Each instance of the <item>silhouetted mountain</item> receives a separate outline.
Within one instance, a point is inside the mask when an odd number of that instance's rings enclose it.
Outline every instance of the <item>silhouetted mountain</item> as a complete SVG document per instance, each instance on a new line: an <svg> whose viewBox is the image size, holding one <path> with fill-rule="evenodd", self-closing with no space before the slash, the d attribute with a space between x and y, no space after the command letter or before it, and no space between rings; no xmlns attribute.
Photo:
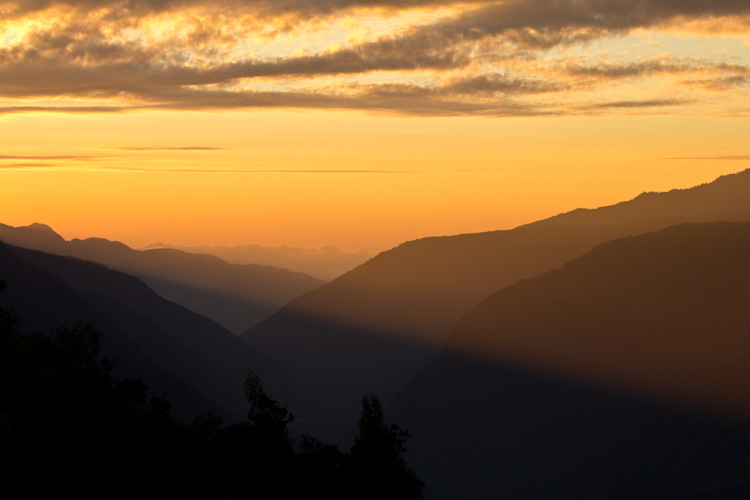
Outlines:
<svg viewBox="0 0 750 500"><path fill-rule="evenodd" d="M19 326L26 331L47 331L54 326L84 320L90 321L105 332L103 348L105 354L119 358L119 367L124 377L136 376L144 379L156 395L162 396L165 388L176 413L187 419L213 408L230 420L243 419L246 404L241 392L241 382L250 368L263 375L271 390L281 390L289 381L280 366L259 354L218 324L183 307L163 299L138 279L98 264L0 244L0 278L8 282L8 288L0 297L3 307L13 307L23 320Z"/></svg>
<svg viewBox="0 0 750 500"><path fill-rule="evenodd" d="M297 415L315 426L313 432L331 440L345 432L342 423L354 419L359 398L364 392L377 392L386 400L414 373L437 355L455 322L489 294L517 281L558 267L592 249L595 245L618 237L640 234L685 221L750 220L750 173L749 169L691 189L641 195L631 201L594 210L578 210L511 230L422 239L405 243L376 257L324 286L298 297L267 320L245 333L242 338L263 353L295 369L299 378L308 383Z"/></svg>
<svg viewBox="0 0 750 500"><path fill-rule="evenodd" d="M0 239L13 245L59 255L76 257L103 264L139 277L162 296L210 318L237 334L272 314L277 309L295 297L324 283L310 276L269 266L230 264L214 256L189 253L172 249L134 250L119 242L98 238L65 240L46 225L36 223L23 227L14 227L0 224Z"/></svg>
<svg viewBox="0 0 750 500"><path fill-rule="evenodd" d="M428 498L643 499L684 498L747 498L750 493L750 376L747 361L750 345L750 223L683 224L644 235L607 242L557 270L514 284L492 295L458 322L441 357L418 373L394 399L390 409L397 420L412 430L409 459L428 486Z"/></svg>

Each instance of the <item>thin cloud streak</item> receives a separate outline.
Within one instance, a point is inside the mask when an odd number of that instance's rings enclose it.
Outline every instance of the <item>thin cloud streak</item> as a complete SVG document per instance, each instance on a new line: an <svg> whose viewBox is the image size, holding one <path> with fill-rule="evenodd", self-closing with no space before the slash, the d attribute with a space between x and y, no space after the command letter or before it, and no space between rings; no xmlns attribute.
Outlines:
<svg viewBox="0 0 750 500"><path fill-rule="evenodd" d="M147 168L127 167L101 167L102 170L134 172L173 173L215 173L219 174L232 173L237 173L266 174L270 173L293 174L395 174L416 173L409 171L369 170L359 170L355 169L345 170L319 170L262 169L258 170L242 169L169 169L155 168L151 169Z"/></svg>
<svg viewBox="0 0 750 500"><path fill-rule="evenodd" d="M716 156L694 157L668 157L662 159L669 160L750 160L750 155L725 155L721 156Z"/></svg>
<svg viewBox="0 0 750 500"><path fill-rule="evenodd" d="M61 160L84 161L97 161L105 159L107 158L92 156L81 156L59 155L0 155L0 160Z"/></svg>
<svg viewBox="0 0 750 500"><path fill-rule="evenodd" d="M44 113L88 114L109 113L119 113L145 108L143 107L106 106L0 106L0 115L11 114Z"/></svg>
<svg viewBox="0 0 750 500"><path fill-rule="evenodd" d="M225 148L214 147L194 146L185 146L183 147L117 147L105 148L108 149L127 151L219 151L227 149Z"/></svg>
<svg viewBox="0 0 750 500"><path fill-rule="evenodd" d="M629 109L650 108L654 107L675 106L689 103L690 101L686 100L672 99L650 99L652 100L629 101L612 101L592 104L582 107L584 109L609 109L614 108Z"/></svg>
<svg viewBox="0 0 750 500"><path fill-rule="evenodd" d="M41 163L16 163L14 164L0 164L0 169L17 169L38 168L42 168L59 167L59 164Z"/></svg>

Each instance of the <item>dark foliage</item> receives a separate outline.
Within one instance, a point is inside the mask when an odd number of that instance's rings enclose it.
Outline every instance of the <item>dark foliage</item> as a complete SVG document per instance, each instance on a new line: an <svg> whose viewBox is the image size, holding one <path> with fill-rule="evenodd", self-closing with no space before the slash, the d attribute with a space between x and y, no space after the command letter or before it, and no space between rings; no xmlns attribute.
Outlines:
<svg viewBox="0 0 750 500"><path fill-rule="evenodd" d="M247 419L252 425L258 437L258 446L266 458L271 458L275 461L288 457L294 452L291 438L289 432L288 425L294 421L293 415L289 413L286 407L281 405L267 394L259 377L250 370L243 384L244 394L247 400L249 407Z"/></svg>
<svg viewBox="0 0 750 500"><path fill-rule="evenodd" d="M400 429L396 424L385 424L382 404L376 395L369 395L362 398L362 411L359 423L359 431L350 455L349 464L357 498L366 499L378 499L382 498L405 499L421 498L424 485L407 465L404 456L406 451L405 442L409 435L408 431Z"/></svg>
<svg viewBox="0 0 750 500"><path fill-rule="evenodd" d="M223 419L217 415L216 410L212 410L199 415L193 420L192 426L207 437L215 437L219 430L220 430L224 423Z"/></svg>
<svg viewBox="0 0 750 500"><path fill-rule="evenodd" d="M170 415L170 404L165 395L147 397L147 386L139 379L119 380L114 373L115 360L99 355L102 333L92 325L84 322L58 328L48 334L24 334L17 328L18 320L13 312L0 308L0 464L5 491L20 490L28 497L71 498L97 498L270 499L303 498L327 500L367 498L372 485L359 483L364 480L400 487L387 475L406 468L401 455L405 433L389 426L381 435L390 453L367 453L366 447L379 447L370 425L352 454L346 456L336 447L304 435L296 454L289 428L294 419L287 409L267 394L258 376L250 370L243 386L249 408L246 422L224 427L222 419L213 411L198 415L190 426ZM362 468L372 466L385 475L379 478L364 474ZM389 490L388 498L417 498ZM395 463L378 465L378 460L391 460ZM363 463L359 456L369 456Z"/></svg>
<svg viewBox="0 0 750 500"><path fill-rule="evenodd" d="M119 381L112 373L115 362L98 354L102 334L90 324L84 323L59 328L49 334L24 334L16 328L16 320L10 312L0 309L0 342L2 346L2 371L0 377L0 448L2 452L1 467L5 491L22 491L29 497L74 498L146 498L178 496L189 498L204 498L211 488L191 448L192 439L188 428L170 417L160 419L145 403L145 384L136 380Z"/></svg>

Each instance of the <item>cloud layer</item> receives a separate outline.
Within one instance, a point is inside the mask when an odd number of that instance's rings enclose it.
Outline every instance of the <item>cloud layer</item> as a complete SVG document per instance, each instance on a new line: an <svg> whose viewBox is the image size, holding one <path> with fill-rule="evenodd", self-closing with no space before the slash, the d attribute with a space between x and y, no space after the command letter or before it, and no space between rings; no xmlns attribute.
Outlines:
<svg viewBox="0 0 750 500"><path fill-rule="evenodd" d="M0 109L0 114L56 111L74 113L117 112L144 109L215 109L280 107L358 109L424 115L484 115L495 116L643 112L647 109L731 114L733 109L720 103L750 100L750 4L745 0L648 0L525 0L453 2L449 0L226 0L218 3L199 0L0 0ZM725 44L692 51L690 43L699 38ZM662 50L658 40L671 37L678 49ZM657 38L652 48L643 43L643 37Z"/></svg>

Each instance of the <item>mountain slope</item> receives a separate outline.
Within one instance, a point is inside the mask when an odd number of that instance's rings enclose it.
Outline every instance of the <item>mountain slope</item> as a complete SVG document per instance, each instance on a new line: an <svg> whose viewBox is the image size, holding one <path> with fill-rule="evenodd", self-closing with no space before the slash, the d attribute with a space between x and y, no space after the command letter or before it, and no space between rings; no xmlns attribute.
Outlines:
<svg viewBox="0 0 750 500"><path fill-rule="evenodd" d="M605 241L655 230L680 222L696 220L750 220L750 174L750 169L692 189L642 195L628 202L593 210L579 210L507 231L429 238L408 242L378 256L335 280L294 300L270 318L243 334L242 338L260 351L294 368L300 379L307 380L307 401L297 413L322 428L321 434L332 440L341 430L341 423L355 418L358 401L363 393L377 391L386 399L418 369L436 356L456 321L489 294L517 281L558 267ZM347 413L348 420L336 420Z"/></svg>
<svg viewBox="0 0 750 500"><path fill-rule="evenodd" d="M644 235L608 242L557 270L520 282L492 295L458 322L441 357L418 373L395 398L390 409L396 420L411 430L410 461L431 489L427 498L706 498L743 498L750 494L750 371L746 362L750 349L750 223L684 224Z"/></svg>
<svg viewBox="0 0 750 500"><path fill-rule="evenodd" d="M750 415L750 371L747 364L750 342L750 223L684 224L649 234L608 242L557 270L510 286L488 298L458 323L446 348L515 364L548 370L602 383L610 383L639 392L647 391L654 394Z"/></svg>
<svg viewBox="0 0 750 500"><path fill-rule="evenodd" d="M169 300L179 303L214 320L237 334L265 318L293 298L325 283L307 275L268 266L230 264L214 256L194 254L172 249L157 249L137 251L119 242L98 238L66 241L46 225L36 223L29 226L15 228L0 224L0 239L13 245L59 255L72 256L103 264L139 277L158 293Z"/></svg>
<svg viewBox="0 0 750 500"><path fill-rule="evenodd" d="M54 326L84 319L92 322L105 332L104 343L105 353L119 358L122 375L143 377L152 390L160 396L164 388L178 415L189 419L214 407L230 420L242 419L246 410L241 384L249 368L262 375L271 390L279 390L290 382L280 366L257 353L219 325L183 307L161 298L138 279L93 263L20 248L2 243L0 247L0 278L8 282L9 287L0 298L6 308L14 307L22 319L21 328L28 331L45 331Z"/></svg>

